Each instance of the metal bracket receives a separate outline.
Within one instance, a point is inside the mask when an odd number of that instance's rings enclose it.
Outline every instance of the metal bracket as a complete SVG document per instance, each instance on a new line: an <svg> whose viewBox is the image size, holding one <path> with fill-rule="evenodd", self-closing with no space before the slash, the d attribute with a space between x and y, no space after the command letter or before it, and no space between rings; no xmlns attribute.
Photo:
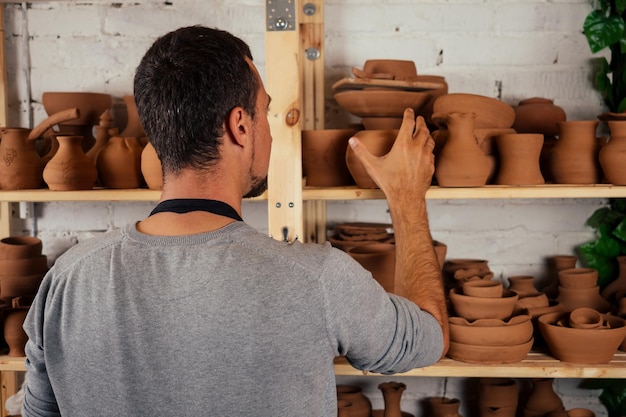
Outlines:
<svg viewBox="0 0 626 417"><path fill-rule="evenodd" d="M266 0L266 31L296 31L296 14L295 7L296 0Z"/></svg>

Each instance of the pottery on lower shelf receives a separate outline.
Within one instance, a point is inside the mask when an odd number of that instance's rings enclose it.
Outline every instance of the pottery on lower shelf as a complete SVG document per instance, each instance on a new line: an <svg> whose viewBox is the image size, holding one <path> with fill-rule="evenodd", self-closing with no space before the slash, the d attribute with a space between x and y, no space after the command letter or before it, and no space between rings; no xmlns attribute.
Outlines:
<svg viewBox="0 0 626 417"><path fill-rule="evenodd" d="M384 409L381 417L408 417L413 415L401 411L401 397L406 388L406 384L392 381L390 382L385 382L378 385L379 390L382 392L384 404ZM374 415L378 414L376 409L373 414Z"/></svg>
<svg viewBox="0 0 626 417"><path fill-rule="evenodd" d="M22 357L26 356L24 349L28 338L23 328L24 321L30 306L21 306L18 301L4 311L4 327L3 331L5 340L9 347L8 357ZM20 300L17 298L13 300Z"/></svg>
<svg viewBox="0 0 626 417"><path fill-rule="evenodd" d="M612 305L600 295L600 286L595 286L590 288L573 288L559 287L559 294L556 300L560 302L563 307L566 311L571 311L577 308L584 307L590 307L604 313L611 311Z"/></svg>
<svg viewBox="0 0 626 417"><path fill-rule="evenodd" d="M563 402L553 389L554 378L531 378L532 388L524 405L522 412L523 417L534 417L545 416L550 413L564 410Z"/></svg>
<svg viewBox="0 0 626 417"><path fill-rule="evenodd" d="M489 280L473 280L462 283L462 293L468 296L477 297L498 298L502 297L503 290L503 286L501 282L497 281Z"/></svg>
<svg viewBox="0 0 626 417"><path fill-rule="evenodd" d="M429 416L434 417L462 417L459 413L460 404L460 400L456 398L444 397L429 397L426 399L426 403L428 406Z"/></svg>
<svg viewBox="0 0 626 417"><path fill-rule="evenodd" d="M517 382L511 378L480 378L478 392L478 409L480 417L515 417L517 409L519 396Z"/></svg>
<svg viewBox="0 0 626 417"><path fill-rule="evenodd" d="M547 269L546 273L547 277L547 284L541 289L549 298L553 299L557 297L559 284L558 273L564 269L570 269L575 267L578 259L576 255L554 255L547 258Z"/></svg>
<svg viewBox="0 0 626 417"><path fill-rule="evenodd" d="M337 399L342 400L349 401L351 405L347 414L350 417L371 417L372 409L372 404L368 397L364 395L362 388L352 385L337 385Z"/></svg>

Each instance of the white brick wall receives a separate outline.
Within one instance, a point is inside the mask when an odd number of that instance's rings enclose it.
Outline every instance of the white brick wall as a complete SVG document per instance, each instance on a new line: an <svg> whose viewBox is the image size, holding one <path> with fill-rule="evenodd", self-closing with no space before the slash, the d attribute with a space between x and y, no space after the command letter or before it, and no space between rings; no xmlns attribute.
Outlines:
<svg viewBox="0 0 626 417"><path fill-rule="evenodd" d="M569 119L592 119L603 111L600 97L590 84L592 56L581 33L582 22L590 9L589 0L326 0L325 33L327 127L343 127L353 118L341 110L332 97L331 85L370 58L393 58L415 60L419 73L445 75L451 92L466 92L498 97L512 104L532 96L550 97L566 110ZM202 24L232 31L248 42L262 74L265 68L264 1L260 0L148 0L86 1L36 1L23 10L21 3L7 4L5 18L11 125L29 127L46 117L40 101L43 91L98 91L113 94L117 100L131 92L134 69L149 44L160 34L183 25ZM593 237L583 222L604 201L595 199L555 200L445 200L428 202L433 237L448 244L448 257L478 257L488 259L499 280L514 274L533 274L541 280L546 256L572 252L575 246ZM35 222L16 219L13 226L15 233L34 231L45 241L44 249L52 260L74 243L144 217L150 209L151 203L98 203L78 202L37 204L38 216ZM406 411L422 415L420 400L428 396L450 395L471 403L473 382L460 378L402 378L409 386L403 404ZM329 223L344 221L390 221L384 201L328 202ZM577 389L578 380L560 380L555 386L569 408L589 406L600 416L607 415L596 399L598 393ZM246 202L243 216L260 231L267 232L267 208L265 202ZM354 382L365 387L376 408L382 408L382 400L376 387L379 382L396 378L341 378L340 383ZM466 405L462 411L466 417L470 413Z"/></svg>

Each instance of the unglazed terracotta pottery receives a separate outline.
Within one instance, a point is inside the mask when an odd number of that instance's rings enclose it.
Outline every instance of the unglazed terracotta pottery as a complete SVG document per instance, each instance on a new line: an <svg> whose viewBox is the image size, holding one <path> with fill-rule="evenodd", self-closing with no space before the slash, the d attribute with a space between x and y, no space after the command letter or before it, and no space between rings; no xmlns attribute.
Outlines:
<svg viewBox="0 0 626 417"><path fill-rule="evenodd" d="M392 148L398 134L398 130L364 130L356 133L355 135L367 149L371 153L376 156L382 156L387 154ZM378 187L366 171L364 166L355 154L351 147L348 146L345 154L346 164L350 173L355 181L357 186L361 188L373 189Z"/></svg>
<svg viewBox="0 0 626 417"><path fill-rule="evenodd" d="M488 158L480 148L473 133L476 113L448 113L446 117L448 134L445 144L437 156L435 164L435 177L439 186L446 187L467 187L484 186L490 173L490 166Z"/></svg>
<svg viewBox="0 0 626 417"><path fill-rule="evenodd" d="M9 347L8 356L15 357L26 357L24 349L28 338L22 327L26 316L28 312L29 307L14 307L4 311L4 337Z"/></svg>
<svg viewBox="0 0 626 417"><path fill-rule="evenodd" d="M442 270L444 263L445 265L445 260L447 252L447 246L445 243L438 241L434 240L433 245L439 266Z"/></svg>
<svg viewBox="0 0 626 417"><path fill-rule="evenodd" d="M480 95L463 93L453 93L440 96L435 101L433 107L433 120L454 112L463 113L476 113L476 117L474 125L475 128L511 128L515 118L515 113L512 107L508 104L496 99Z"/></svg>
<svg viewBox="0 0 626 417"><path fill-rule="evenodd" d="M302 151L303 167L306 172L306 184L310 186L328 187L354 185L354 181L346 164L346 154L348 146L348 139L358 131L352 129L327 129L323 130L302 130Z"/></svg>
<svg viewBox="0 0 626 417"><path fill-rule="evenodd" d="M9 190L40 188L42 180L43 162L36 150L34 141L28 139L31 130L19 128L1 128L0 153L0 189Z"/></svg>
<svg viewBox="0 0 626 417"><path fill-rule="evenodd" d="M382 130L399 129L401 126L403 118L401 117L364 117L360 120L366 130Z"/></svg>
<svg viewBox="0 0 626 417"><path fill-rule="evenodd" d="M626 322L623 318L606 314L602 316L604 321L608 323L609 328L599 328L583 329L567 327L563 324L568 322L569 313L551 313L540 316L537 323L552 355L561 361L580 364L598 364L607 363L611 361L616 351L626 336Z"/></svg>
<svg viewBox="0 0 626 417"><path fill-rule="evenodd" d="M626 119L619 121L609 121L608 124L610 131L609 141L600 149L598 157L602 171L607 182L617 185L626 185Z"/></svg>
<svg viewBox="0 0 626 417"><path fill-rule="evenodd" d="M141 173L149 189L154 189L161 190L163 187L163 176L161 163L152 144L149 141L144 147L141 154Z"/></svg>
<svg viewBox="0 0 626 417"><path fill-rule="evenodd" d="M42 242L40 238L29 236L11 236L0 239L0 260L32 258L42 254Z"/></svg>
<svg viewBox="0 0 626 417"><path fill-rule="evenodd" d="M514 311L513 314L522 314L527 312L532 309L545 307L549 306L549 300L545 293L538 293L534 295L520 296L514 307Z"/></svg>
<svg viewBox="0 0 626 417"><path fill-rule="evenodd" d="M372 409L372 405L369 399L365 396L360 387L351 385L337 385L337 396L338 400L344 400L348 401L352 404L349 408L349 417L371 417Z"/></svg>
<svg viewBox="0 0 626 417"><path fill-rule="evenodd" d="M401 117L406 108L410 108L417 112L429 99L431 95L427 92L415 91L408 91L393 89L386 89L370 88L372 89L354 90L349 90L337 92L334 96L340 107L352 114L359 117Z"/></svg>
<svg viewBox="0 0 626 417"><path fill-rule="evenodd" d="M47 163L43 173L43 178L50 190L59 190L63 191L74 190L85 190L92 189L98 177L98 173L95 166L82 150L81 144L83 140L83 136L57 136L57 140L59 144L59 149L51 160Z"/></svg>
<svg viewBox="0 0 626 417"><path fill-rule="evenodd" d="M542 291L551 299L555 299L558 295L558 291L559 283L558 274L560 270L574 268L578 260L576 256L572 255L555 255L547 258L547 285L542 288Z"/></svg>
<svg viewBox="0 0 626 417"><path fill-rule="evenodd" d="M478 392L478 407L480 417L515 417L517 409L519 393L516 381L511 378L480 378Z"/></svg>
<svg viewBox="0 0 626 417"><path fill-rule="evenodd" d="M575 289L596 287L598 283L598 271L592 268L571 268L559 271L558 278L559 276L559 284L561 288L570 288Z"/></svg>
<svg viewBox="0 0 626 417"><path fill-rule="evenodd" d="M448 289L462 286L463 283L468 281L481 279L488 280L492 278L493 274L489 268L487 260L479 259L471 259L455 258L446 260L442 271L446 286Z"/></svg>
<svg viewBox="0 0 626 417"><path fill-rule="evenodd" d="M390 293L394 293L395 289L395 245L390 243L374 243L366 245L353 247L347 252L366 269L371 272L374 279L382 286L384 290Z"/></svg>
<svg viewBox="0 0 626 417"><path fill-rule="evenodd" d="M568 321L569 327L580 329L585 329L608 328L606 324L601 313L596 310L591 308L583 307L574 310L570 312Z"/></svg>
<svg viewBox="0 0 626 417"><path fill-rule="evenodd" d="M566 121L558 123L559 131L559 138L556 143L551 154L550 163L554 182L562 184L594 184L600 181L600 168L598 160L598 143L596 137L596 129L599 122L592 120L579 120L577 121Z"/></svg>
<svg viewBox="0 0 626 417"><path fill-rule="evenodd" d="M126 95L122 97L125 104L127 112L127 120L126 125L124 129L120 134L120 136L125 137L137 137L137 138L146 136L140 121L138 114L135 100L133 95Z"/></svg>
<svg viewBox="0 0 626 417"><path fill-rule="evenodd" d="M508 277L509 285L508 289L509 289L515 292L521 297L532 296L540 294L540 293L535 287L535 280L534 276L526 275L517 275Z"/></svg>
<svg viewBox="0 0 626 417"><path fill-rule="evenodd" d="M352 404L350 401L346 400L337 400L337 406L338 410L337 415L339 417L350 417L351 415L351 410Z"/></svg>
<svg viewBox="0 0 626 417"><path fill-rule="evenodd" d="M105 146L112 134L113 133L117 133L117 128L113 128L113 118L110 110L108 109L99 117L99 124L95 127L96 133L94 145L86 152L87 157L91 160L94 165L96 164L99 153Z"/></svg>
<svg viewBox="0 0 626 417"><path fill-rule="evenodd" d="M552 412L564 410L563 402L553 389L553 385L554 379L550 378L532 378L532 387L523 409L523 417L533 417L544 416Z"/></svg>
<svg viewBox="0 0 626 417"><path fill-rule="evenodd" d="M533 324L529 315L514 316L507 320L493 319L480 319L471 321L461 317L457 317L453 316L449 317L450 340L461 343L472 345L494 346L515 345L527 342L533 337Z"/></svg>
<svg viewBox="0 0 626 417"><path fill-rule="evenodd" d="M534 133L553 136L558 134L558 128L557 123L566 120L566 112L560 107L555 105L552 99L540 97L534 97L522 100L513 108L515 112L515 120L512 127L519 133Z"/></svg>
<svg viewBox="0 0 626 417"><path fill-rule="evenodd" d="M391 231L391 224L360 222L349 222L335 225L333 235L326 238L333 246L347 252L353 247L365 245L373 243L394 243L394 237Z"/></svg>
<svg viewBox="0 0 626 417"><path fill-rule="evenodd" d="M18 297L22 297L30 299L34 298L45 275L45 271L41 273L39 273L24 275L0 275L0 298L4 300Z"/></svg>
<svg viewBox="0 0 626 417"><path fill-rule="evenodd" d="M15 259L8 259L0 260L0 275L29 275L43 273L47 272L48 269L47 264L47 256L43 254L27 258Z"/></svg>
<svg viewBox="0 0 626 417"><path fill-rule="evenodd" d="M427 400L428 408L430 412L429 416L434 417L461 417L459 413L460 404L460 400L456 398L442 397L428 397Z"/></svg>
<svg viewBox="0 0 626 417"><path fill-rule="evenodd" d="M401 398L403 393L406 389L405 383L393 382L380 383L378 387L382 392L384 403L384 408L383 417L402 417L408 414L401 411Z"/></svg>
<svg viewBox="0 0 626 417"><path fill-rule="evenodd" d="M616 258L619 268L619 273L618 277L604 288L601 293L602 297L609 301L614 303L623 298L626 293L626 256L622 255L617 257Z"/></svg>
<svg viewBox="0 0 626 417"><path fill-rule="evenodd" d="M504 290L501 298L474 297L461 294L458 288L452 288L449 293L449 297L456 315L464 318L470 320L493 318L497 319L506 320L510 318L513 312L514 307L519 297L517 294L509 290Z"/></svg>
<svg viewBox="0 0 626 417"><path fill-rule="evenodd" d="M477 297L498 298L502 297L503 291L503 287L502 283L498 281L488 280L473 280L462 283L462 290L463 294L468 296Z"/></svg>
<svg viewBox="0 0 626 417"><path fill-rule="evenodd" d="M141 187L143 178L141 172L141 155L143 150L136 137L127 137L115 136L110 138L106 145L100 152L96 166L102 185L107 188L120 189L129 189Z"/></svg>
<svg viewBox="0 0 626 417"><path fill-rule="evenodd" d="M600 295L600 289L598 285L594 287L586 288L573 288L559 287L559 294L557 298L565 311L571 311L577 308L584 307L588 307L593 308L601 312L606 313L611 311L612 305Z"/></svg>
<svg viewBox="0 0 626 417"><path fill-rule="evenodd" d="M532 347L533 343L532 339L525 343L517 345L493 346L485 346L464 344L451 341L447 356L451 358L462 362L482 364L500 364L515 363L525 359Z"/></svg>
<svg viewBox="0 0 626 417"><path fill-rule="evenodd" d="M393 74L393 79L402 80L413 79L417 74L417 69L415 63L409 60L385 59L370 59L365 61L363 68L363 72L369 74Z"/></svg>
<svg viewBox="0 0 626 417"><path fill-rule="evenodd" d="M501 185L537 185L545 183L540 167L540 156L544 138L542 134L531 134L511 133L509 134L503 134L496 137L496 142L500 159L500 164L498 172L495 179L495 183Z"/></svg>

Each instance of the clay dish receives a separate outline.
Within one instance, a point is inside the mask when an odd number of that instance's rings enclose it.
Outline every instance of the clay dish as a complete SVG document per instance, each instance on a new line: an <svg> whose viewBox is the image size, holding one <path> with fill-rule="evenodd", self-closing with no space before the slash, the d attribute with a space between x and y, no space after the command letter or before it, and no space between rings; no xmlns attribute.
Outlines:
<svg viewBox="0 0 626 417"><path fill-rule="evenodd" d="M474 128L511 128L515 118L515 113L513 107L508 104L496 99L481 95L462 93L453 93L440 96L435 101L433 105L433 119L437 118L436 115L444 116L449 113L457 112L466 113L476 113L476 117L474 122Z"/></svg>
<svg viewBox="0 0 626 417"><path fill-rule="evenodd" d="M557 323L567 321L569 313L557 313L544 314L538 318L538 327L553 357L565 362L580 364L595 364L610 363L616 351L626 336L626 321L620 317L603 314L603 320L609 323L610 328L588 329L579 329L562 326Z"/></svg>
<svg viewBox="0 0 626 417"><path fill-rule="evenodd" d="M0 276L9 275L24 275L41 274L47 272L48 269L47 264L47 255L40 255L32 258L0 260Z"/></svg>
<svg viewBox="0 0 626 417"><path fill-rule="evenodd" d="M392 59L371 59L365 61L363 68L364 73L374 74L378 73L389 74L393 75L394 79L398 80L411 79L417 77L417 69L415 64L413 61Z"/></svg>
<svg viewBox="0 0 626 417"><path fill-rule="evenodd" d="M475 297L502 298L503 286L501 282L489 280L484 280L474 280L468 281L462 284L462 291L464 295Z"/></svg>
<svg viewBox="0 0 626 417"><path fill-rule="evenodd" d="M365 89L363 90L350 90L338 92L334 96L338 103L343 109L356 116L361 117L402 117L405 109L410 108L417 112L428 100L431 96L430 92L408 91L385 89Z"/></svg>
<svg viewBox="0 0 626 417"><path fill-rule="evenodd" d="M473 297L460 294L458 288L452 288L449 293L449 297L453 307L457 315L469 320L473 320L491 318L505 320L509 319L513 312L514 307L519 297L517 294L509 290L503 290L502 298L495 298Z"/></svg>
<svg viewBox="0 0 626 417"><path fill-rule="evenodd" d="M19 259L36 257L42 254L42 242L39 238L28 236L14 236L12 237L7 237L0 240L0 260L11 259Z"/></svg>
<svg viewBox="0 0 626 417"><path fill-rule="evenodd" d="M533 335L533 324L530 315L512 316L509 320L489 319L481 319L473 321L469 321L461 317L449 317L450 340L456 342L473 345L491 346L512 345L522 344L530 340Z"/></svg>
<svg viewBox="0 0 626 417"><path fill-rule="evenodd" d="M566 288L577 289L592 288L598 286L598 274L597 270L590 268L568 268L558 272L558 278L560 287Z"/></svg>
<svg viewBox="0 0 626 417"><path fill-rule="evenodd" d="M401 125L403 118L401 117L364 117L360 120L366 130L380 130L399 129Z"/></svg>
<svg viewBox="0 0 626 417"><path fill-rule="evenodd" d="M530 340L524 343L516 345L488 346L471 345L450 341L450 346L446 356L462 362L482 364L500 364L515 363L525 359L532 347L534 341L532 337Z"/></svg>
<svg viewBox="0 0 626 417"><path fill-rule="evenodd" d="M80 118L64 122L63 125L94 125L98 124L100 115L106 110L112 108L112 97L110 94L89 92L44 92L42 95L42 103L45 110L49 115L54 114L65 109L77 107L80 112Z"/></svg>

